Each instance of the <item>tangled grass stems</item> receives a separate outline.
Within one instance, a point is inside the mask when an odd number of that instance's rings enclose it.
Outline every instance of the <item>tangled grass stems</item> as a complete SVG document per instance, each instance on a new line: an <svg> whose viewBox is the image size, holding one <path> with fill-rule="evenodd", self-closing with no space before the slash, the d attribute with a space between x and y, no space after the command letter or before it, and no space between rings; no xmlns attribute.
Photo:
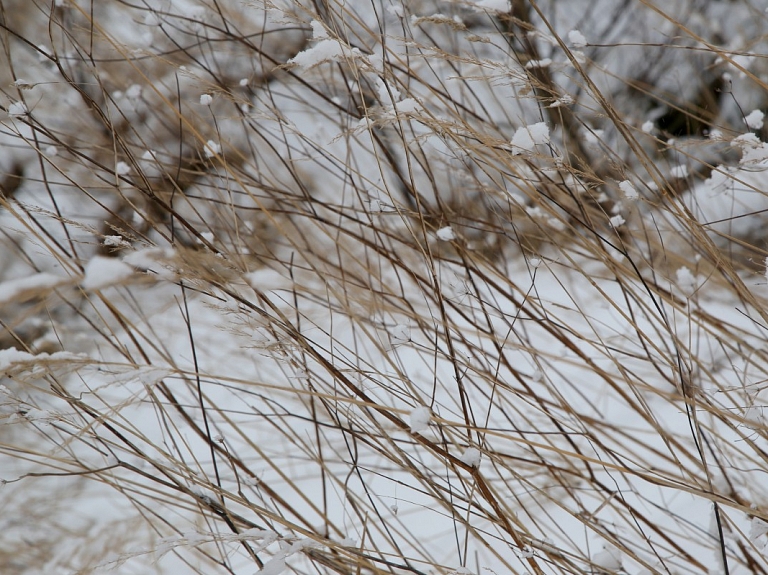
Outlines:
<svg viewBox="0 0 768 575"><path fill-rule="evenodd" d="M573 3L574 9L547 2L299 2L105 2L0 0L3 67L0 293L2 531L14 534L0 544L2 572L347 573L765 573L767 544L765 288L762 222L765 153L758 111L764 105L758 17L748 3L672 2L664 11L649 2ZM714 18L744 31L726 49ZM670 85L670 69L697 80ZM617 64L615 53L644 66ZM694 3L707 18L689 18Z"/></svg>

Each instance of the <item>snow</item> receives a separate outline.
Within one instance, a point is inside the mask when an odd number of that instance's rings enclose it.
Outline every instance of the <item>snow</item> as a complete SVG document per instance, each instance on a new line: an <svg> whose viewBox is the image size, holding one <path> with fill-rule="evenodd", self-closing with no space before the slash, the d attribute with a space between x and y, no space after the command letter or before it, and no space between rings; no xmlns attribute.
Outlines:
<svg viewBox="0 0 768 575"><path fill-rule="evenodd" d="M25 103L20 101L12 102L8 107L8 115L11 117L20 117L26 115L28 112L28 110Z"/></svg>
<svg viewBox="0 0 768 575"><path fill-rule="evenodd" d="M412 433L423 433L429 429L429 424L432 416L430 408L423 407L418 407L412 410L410 414L410 429Z"/></svg>
<svg viewBox="0 0 768 575"><path fill-rule="evenodd" d="M627 180L623 181L619 182L619 187L625 199L632 201L639 199L639 194L633 183Z"/></svg>
<svg viewBox="0 0 768 575"><path fill-rule="evenodd" d="M539 122L534 124L517 129L511 141L512 150L514 154L529 153L534 153L536 145L546 145L550 142L548 126L543 122Z"/></svg>
<svg viewBox="0 0 768 575"><path fill-rule="evenodd" d="M646 121L642 124L641 129L644 133L651 134L655 128L655 123L649 120L647 121Z"/></svg>
<svg viewBox="0 0 768 575"><path fill-rule="evenodd" d="M209 106L212 104L213 100L213 96L209 94L202 94L199 99L199 103L204 106Z"/></svg>
<svg viewBox="0 0 768 575"><path fill-rule="evenodd" d="M583 48L587 46L587 41L584 35L578 30L571 30L568 34L568 39L572 46L576 48Z"/></svg>
<svg viewBox="0 0 768 575"><path fill-rule="evenodd" d="M748 127L753 130L759 130L763 127L764 121L764 113L759 110L754 110L745 117L745 122Z"/></svg>
<svg viewBox="0 0 768 575"><path fill-rule="evenodd" d="M212 140L208 140L204 147L204 153L207 158L211 158L221 154L221 148L220 144Z"/></svg>
<svg viewBox="0 0 768 575"><path fill-rule="evenodd" d="M451 241L457 239L454 231L451 226L446 226L437 230L436 234L439 239L446 242Z"/></svg>
<svg viewBox="0 0 768 575"><path fill-rule="evenodd" d="M122 261L112 258L100 256L95 256L89 261L84 270L84 277L81 283L82 288L86 290L97 290L105 288L112 285L120 283L131 277L135 273L133 267Z"/></svg>
<svg viewBox="0 0 768 575"><path fill-rule="evenodd" d="M502 13L507 13L511 11L511 0L475 0L472 6L477 10Z"/></svg>
<svg viewBox="0 0 768 575"><path fill-rule="evenodd" d="M616 214L609 219L610 223L613 228L618 228L622 226L626 223L626 221L620 214Z"/></svg>
<svg viewBox="0 0 768 575"><path fill-rule="evenodd" d="M464 463L471 467L479 467L481 460L482 456L480 450L475 447L468 447L461 455L459 459Z"/></svg>

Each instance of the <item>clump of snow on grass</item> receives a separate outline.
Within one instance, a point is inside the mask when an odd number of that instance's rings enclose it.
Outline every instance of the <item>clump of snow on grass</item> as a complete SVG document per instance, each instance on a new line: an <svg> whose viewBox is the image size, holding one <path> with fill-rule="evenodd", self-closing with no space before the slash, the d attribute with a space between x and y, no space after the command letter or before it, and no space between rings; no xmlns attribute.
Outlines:
<svg viewBox="0 0 768 575"><path fill-rule="evenodd" d="M576 48L582 48L586 46L587 42L585 36L578 30L572 30L568 33L568 37L570 44Z"/></svg>
<svg viewBox="0 0 768 575"><path fill-rule="evenodd" d="M650 134L654 131L655 125L653 121L648 120L642 124L641 129L644 133Z"/></svg>
<svg viewBox="0 0 768 575"><path fill-rule="evenodd" d="M87 264L84 271L84 278L81 283L82 289L91 290L101 289L120 282L130 277L134 273L134 269L129 265L117 259L100 256L95 256Z"/></svg>
<svg viewBox="0 0 768 575"><path fill-rule="evenodd" d="M697 287L696 279L688 267L681 267L676 272L676 284L685 295L692 295L695 291Z"/></svg>
<svg viewBox="0 0 768 575"><path fill-rule="evenodd" d="M563 106L569 106L573 104L574 100L572 96L565 94L556 100L547 107L550 108L557 108Z"/></svg>
<svg viewBox="0 0 768 575"><path fill-rule="evenodd" d="M213 100L213 96L209 94L202 94L200 97L199 101L201 105L206 106L212 105L211 104Z"/></svg>
<svg viewBox="0 0 768 575"><path fill-rule="evenodd" d="M526 69L543 68L549 67L552 63L552 58L545 58L538 60L531 60L526 63L525 67Z"/></svg>
<svg viewBox="0 0 768 575"><path fill-rule="evenodd" d="M456 239L455 233L449 225L444 227L437 230L436 234L439 239L443 241L450 241Z"/></svg>
<svg viewBox="0 0 768 575"><path fill-rule="evenodd" d="M731 141L731 145L740 149L742 153L742 157L740 161L740 165L760 163L768 159L768 145L764 143L753 133L747 133L739 136Z"/></svg>
<svg viewBox="0 0 768 575"><path fill-rule="evenodd" d="M511 11L511 4L510 0L476 0L473 7L477 11L487 11L492 12L507 13Z"/></svg>
<svg viewBox="0 0 768 575"><path fill-rule="evenodd" d="M211 158L221 153L221 146L216 142L212 140L208 140L204 147L204 153L207 158Z"/></svg>
<svg viewBox="0 0 768 575"><path fill-rule="evenodd" d="M550 139L548 126L544 122L540 122L519 128L515 133L511 141L512 151L515 155L534 152L536 145L545 145L549 143Z"/></svg>
<svg viewBox="0 0 768 575"><path fill-rule="evenodd" d="M330 37L327 30L322 22L317 20L312 20L310 24L312 29L313 35L313 40L320 40L327 39Z"/></svg>
<svg viewBox="0 0 768 575"><path fill-rule="evenodd" d="M335 39L323 39L314 46L297 54L297 55L287 61L287 64L292 64L304 69L310 69L315 67L322 63L345 60L356 60L373 67L372 57L367 56L361 52L358 48L352 48L345 44Z"/></svg>
<svg viewBox="0 0 768 575"><path fill-rule="evenodd" d="M471 467L479 467L481 460L481 454L480 450L475 447L468 447L462 454L459 458L462 462Z"/></svg>
<svg viewBox="0 0 768 575"><path fill-rule="evenodd" d="M428 430L431 417L431 410L427 407L421 406L412 410L410 414L410 428L412 433L420 433Z"/></svg>
<svg viewBox="0 0 768 575"><path fill-rule="evenodd" d="M624 218L619 214L615 215L610 218L610 225L614 228L618 228L625 224L626 222Z"/></svg>
<svg viewBox="0 0 768 575"><path fill-rule="evenodd" d="M0 372L9 375L16 373L22 370L29 370L34 368L38 365L44 365L49 366L53 363L75 364L91 361L87 355L68 352L56 352L52 354L42 353L36 355L26 352L17 350L14 346L6 349L0 350Z"/></svg>
<svg viewBox="0 0 768 575"><path fill-rule="evenodd" d="M629 180L625 180L619 183L619 187L625 199L630 200L636 200L639 198L639 194L637 190L633 184Z"/></svg>
<svg viewBox="0 0 768 575"><path fill-rule="evenodd" d="M131 169L130 165L125 162L121 161L119 161L116 165L116 173L121 176L122 176L126 175L130 173Z"/></svg>
<svg viewBox="0 0 768 575"><path fill-rule="evenodd" d="M746 124L750 129L755 130L759 130L763 127L764 119L764 113L761 111L756 109L751 112L744 119Z"/></svg>

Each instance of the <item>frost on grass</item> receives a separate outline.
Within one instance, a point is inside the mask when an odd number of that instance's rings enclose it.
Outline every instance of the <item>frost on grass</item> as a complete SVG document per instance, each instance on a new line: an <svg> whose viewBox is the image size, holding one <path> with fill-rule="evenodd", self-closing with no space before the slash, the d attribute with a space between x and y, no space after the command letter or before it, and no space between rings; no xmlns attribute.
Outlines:
<svg viewBox="0 0 768 575"><path fill-rule="evenodd" d="M545 122L540 122L517 129L511 141L512 151L515 155L535 152L537 145L546 145L550 143L549 129Z"/></svg>

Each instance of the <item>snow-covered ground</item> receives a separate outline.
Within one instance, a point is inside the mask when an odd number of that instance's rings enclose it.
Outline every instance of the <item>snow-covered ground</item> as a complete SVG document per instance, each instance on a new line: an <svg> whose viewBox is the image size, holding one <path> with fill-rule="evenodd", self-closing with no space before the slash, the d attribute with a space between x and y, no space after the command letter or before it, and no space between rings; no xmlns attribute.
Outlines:
<svg viewBox="0 0 768 575"><path fill-rule="evenodd" d="M360 2L152 0L143 3L4 0L0 147L0 573L629 573L765 573L768 541L768 374L765 240L768 148L764 126L768 5L746 0L512 2L427 0Z"/></svg>

